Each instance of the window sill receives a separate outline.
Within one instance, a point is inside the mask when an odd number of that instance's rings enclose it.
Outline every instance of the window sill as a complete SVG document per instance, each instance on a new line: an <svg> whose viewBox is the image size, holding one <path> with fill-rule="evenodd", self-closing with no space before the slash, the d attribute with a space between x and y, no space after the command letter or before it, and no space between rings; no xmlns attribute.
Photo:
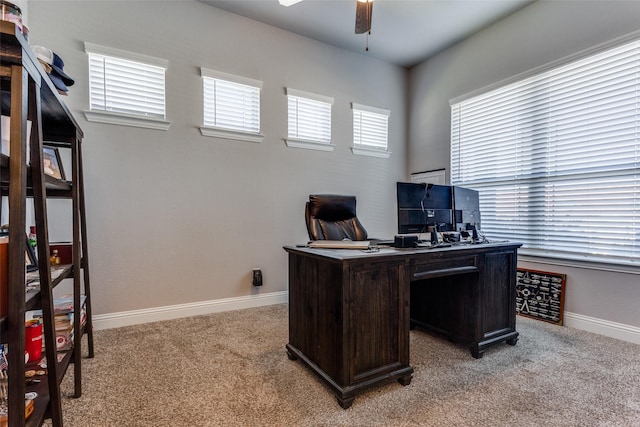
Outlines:
<svg viewBox="0 0 640 427"><path fill-rule="evenodd" d="M549 253L546 255L534 253L521 248L518 252L518 261L570 267L575 268L590 269L611 272L640 275L640 267L637 262L630 261L624 262L624 260L614 263L604 259L590 259L585 256L581 256L566 254L561 254L553 255Z"/></svg>
<svg viewBox="0 0 640 427"><path fill-rule="evenodd" d="M171 123L161 119L108 112L98 111L84 111L84 114L87 121L101 123L137 127L166 131L169 127Z"/></svg>
<svg viewBox="0 0 640 427"><path fill-rule="evenodd" d="M293 148L297 148L310 149L324 151L333 151L335 147L333 144L314 141L287 138L285 141L287 147Z"/></svg>
<svg viewBox="0 0 640 427"><path fill-rule="evenodd" d="M384 158L389 158L392 153L388 151L380 149L360 147L354 147L351 147L352 153L355 155L367 156L371 157Z"/></svg>
<svg viewBox="0 0 640 427"><path fill-rule="evenodd" d="M200 129L202 135L209 137L214 137L226 139L244 141L256 143L262 143L264 136L260 134L219 128L213 127L209 127L201 126Z"/></svg>

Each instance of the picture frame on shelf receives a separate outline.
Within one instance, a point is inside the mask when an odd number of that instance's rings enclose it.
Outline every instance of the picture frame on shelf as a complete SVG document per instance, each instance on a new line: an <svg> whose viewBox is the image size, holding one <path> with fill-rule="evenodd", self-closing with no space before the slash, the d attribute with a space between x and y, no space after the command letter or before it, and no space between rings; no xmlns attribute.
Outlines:
<svg viewBox="0 0 640 427"><path fill-rule="evenodd" d="M58 148L47 146L43 146L43 170L45 174L54 178L64 181L66 180L62 162Z"/></svg>
<svg viewBox="0 0 640 427"><path fill-rule="evenodd" d="M30 245L29 240L27 235L26 239L25 256L25 260L26 272L30 272L34 271L38 269L38 263L34 248Z"/></svg>

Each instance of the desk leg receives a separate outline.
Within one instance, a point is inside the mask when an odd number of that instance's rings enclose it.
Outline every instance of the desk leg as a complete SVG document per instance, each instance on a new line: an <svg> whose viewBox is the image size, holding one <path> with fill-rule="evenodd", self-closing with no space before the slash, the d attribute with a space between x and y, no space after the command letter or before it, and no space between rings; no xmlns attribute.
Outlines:
<svg viewBox="0 0 640 427"><path fill-rule="evenodd" d="M343 409L347 409L350 408L355 398L355 395L354 395L344 398L340 396L336 395L336 398L339 404Z"/></svg>
<svg viewBox="0 0 640 427"><path fill-rule="evenodd" d="M401 384L401 385L406 386L410 384L412 379L412 375L406 375L408 376L401 377L396 380Z"/></svg>
<svg viewBox="0 0 640 427"><path fill-rule="evenodd" d="M483 341L479 343L474 344L470 347L470 351L473 357L477 359L481 358L486 349L491 346L501 342L506 342L508 345L515 346L518 341L519 333L515 331L513 331L507 334L500 335L491 339Z"/></svg>
<svg viewBox="0 0 640 427"><path fill-rule="evenodd" d="M294 361L298 359L298 357L287 348L286 350L288 359Z"/></svg>

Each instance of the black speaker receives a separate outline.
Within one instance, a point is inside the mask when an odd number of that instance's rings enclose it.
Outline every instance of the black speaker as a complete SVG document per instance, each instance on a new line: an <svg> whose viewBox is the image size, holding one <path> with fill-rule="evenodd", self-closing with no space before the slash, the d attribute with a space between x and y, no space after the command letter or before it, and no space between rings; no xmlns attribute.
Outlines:
<svg viewBox="0 0 640 427"><path fill-rule="evenodd" d="M418 237L414 235L396 235L394 241L394 247L399 248L410 248L415 247L418 241Z"/></svg>

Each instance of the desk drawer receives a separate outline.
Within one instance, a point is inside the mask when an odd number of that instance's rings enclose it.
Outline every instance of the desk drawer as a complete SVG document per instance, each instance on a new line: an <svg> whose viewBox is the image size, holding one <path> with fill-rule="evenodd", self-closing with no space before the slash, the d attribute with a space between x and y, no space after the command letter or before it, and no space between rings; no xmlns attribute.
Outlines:
<svg viewBox="0 0 640 427"><path fill-rule="evenodd" d="M442 259L434 259L430 260L420 259L412 260L411 265L411 280L413 281L460 274L475 273L479 272L478 265L478 256L467 256L465 257L453 258L444 260Z"/></svg>

